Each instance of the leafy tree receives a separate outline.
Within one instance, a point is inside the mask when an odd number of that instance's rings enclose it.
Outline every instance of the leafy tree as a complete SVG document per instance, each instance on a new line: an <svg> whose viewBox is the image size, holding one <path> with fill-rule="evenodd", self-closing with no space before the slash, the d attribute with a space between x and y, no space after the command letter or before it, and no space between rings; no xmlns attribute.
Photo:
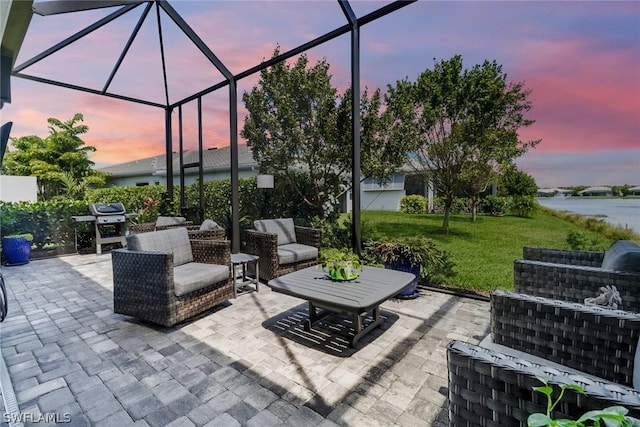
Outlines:
<svg viewBox="0 0 640 427"><path fill-rule="evenodd" d="M395 111L394 119L405 123L404 128L410 132L405 136L412 138L415 143L415 172L433 180L435 187L446 203L442 230L448 234L451 209L457 193L465 192L477 203L481 192L494 181L503 166L536 145L539 141L520 142L517 132L519 128L534 123L523 116L532 108L528 100L529 92L522 83L509 83L499 64L487 61L468 70L463 69L462 57L458 55L435 64L433 70L425 69L414 84L406 79L389 88L391 104L404 106Z"/></svg>
<svg viewBox="0 0 640 427"><path fill-rule="evenodd" d="M263 172L283 173L292 189L303 198L304 203L311 207L319 218L326 218L337 213L338 197L344 190L343 182L349 179L352 168L351 91L347 90L342 96L332 85L328 62L321 60L311 67L306 55L301 55L292 66L283 61L262 71L260 81L251 91L242 94L248 112L241 135L252 149L254 157ZM408 142L398 133L389 132L382 106L383 101L378 89L371 96L365 91L361 98L361 167L363 177L374 177L383 181L390 178L392 172L407 160L407 150L400 145ZM311 195L298 186L295 179L297 170L308 171L312 189ZM280 52L276 48L274 57Z"/></svg>
<svg viewBox="0 0 640 427"><path fill-rule="evenodd" d="M513 164L506 167L501 178L501 182L502 192L507 193L504 195L517 196L536 196L538 187L533 177L520 170Z"/></svg>
<svg viewBox="0 0 640 427"><path fill-rule="evenodd" d="M95 163L88 159L88 153L96 151L95 147L86 145L80 136L88 131L88 126L77 123L83 121L83 114L77 113L70 120L63 122L55 118L48 118L50 134L45 138L33 135L11 139L14 150L6 153L3 165L3 172L8 175L36 176L38 181L38 191L40 200L46 200L62 194L68 190L80 195L78 187L85 188L89 185L104 185L104 174L91 170Z"/></svg>

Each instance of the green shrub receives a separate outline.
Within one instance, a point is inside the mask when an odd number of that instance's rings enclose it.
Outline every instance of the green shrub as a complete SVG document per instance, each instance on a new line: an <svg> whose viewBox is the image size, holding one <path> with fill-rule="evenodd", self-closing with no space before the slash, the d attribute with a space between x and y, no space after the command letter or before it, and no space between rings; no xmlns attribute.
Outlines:
<svg viewBox="0 0 640 427"><path fill-rule="evenodd" d="M509 209L510 213L516 216L526 218L530 218L534 216L537 212L539 208L539 205L533 196L516 196L512 197Z"/></svg>
<svg viewBox="0 0 640 427"><path fill-rule="evenodd" d="M424 213L426 209L426 198L421 195L409 195L401 198L400 203L400 208L401 212L409 214L417 214Z"/></svg>
<svg viewBox="0 0 640 427"><path fill-rule="evenodd" d="M501 215L506 213L509 207L509 201L507 198L498 196L488 195L481 201L480 208L481 212L492 215Z"/></svg>
<svg viewBox="0 0 640 427"><path fill-rule="evenodd" d="M459 197L454 199L451 208L451 214L455 214L468 213L467 203L467 199ZM434 211L439 212L444 212L445 201L443 197L439 196L434 198Z"/></svg>
<svg viewBox="0 0 640 427"><path fill-rule="evenodd" d="M599 251L603 249L596 239L589 239L584 232L580 231L570 231L567 236L566 242L571 250L576 250Z"/></svg>

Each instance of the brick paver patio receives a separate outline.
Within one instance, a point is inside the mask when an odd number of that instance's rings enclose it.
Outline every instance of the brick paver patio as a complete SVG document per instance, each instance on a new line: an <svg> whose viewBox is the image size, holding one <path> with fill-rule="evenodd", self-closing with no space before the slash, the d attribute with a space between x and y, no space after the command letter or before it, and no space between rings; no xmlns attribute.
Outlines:
<svg viewBox="0 0 640 427"><path fill-rule="evenodd" d="M259 293L249 292L202 316L172 328L161 328L112 312L111 255L77 255L33 261L26 265L1 268L9 293L9 316L0 326L1 349L23 420L28 425L44 426L69 421L69 425L123 426L134 425L165 426L406 426L443 426L447 424L447 387L446 346L453 338L478 343L489 331L489 303L425 290L415 300L392 300L382 304L383 326L366 336L353 350L342 337L349 327L348 319L329 317L328 322L306 334L300 321L308 315L305 301L272 292L262 285Z"/></svg>

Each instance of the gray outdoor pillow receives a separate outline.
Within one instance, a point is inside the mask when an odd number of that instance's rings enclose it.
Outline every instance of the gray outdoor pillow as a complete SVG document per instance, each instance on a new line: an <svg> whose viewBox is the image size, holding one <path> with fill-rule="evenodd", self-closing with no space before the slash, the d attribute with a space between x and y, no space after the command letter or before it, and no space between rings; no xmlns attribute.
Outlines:
<svg viewBox="0 0 640 427"><path fill-rule="evenodd" d="M184 224L186 222L186 218L182 217L159 216L156 222L156 227L161 226L167 226Z"/></svg>
<svg viewBox="0 0 640 427"><path fill-rule="evenodd" d="M221 226L214 221L210 219L205 219L201 225L200 226L199 230L218 230L223 229Z"/></svg>
<svg viewBox="0 0 640 427"><path fill-rule="evenodd" d="M277 235L278 246L292 243L296 243L295 226L292 218L279 218L281 219L258 220L254 221L254 229L264 233L271 233Z"/></svg>
<svg viewBox="0 0 640 427"><path fill-rule="evenodd" d="M605 269L630 272L631 271L640 272L640 246L633 242L628 240L618 240L612 244L610 248L606 251L601 267Z"/></svg>

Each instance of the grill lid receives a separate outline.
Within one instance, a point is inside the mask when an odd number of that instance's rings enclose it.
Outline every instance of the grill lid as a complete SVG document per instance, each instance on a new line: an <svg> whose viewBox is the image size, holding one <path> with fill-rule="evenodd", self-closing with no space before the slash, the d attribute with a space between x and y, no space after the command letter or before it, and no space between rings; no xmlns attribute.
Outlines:
<svg viewBox="0 0 640 427"><path fill-rule="evenodd" d="M123 203L96 203L89 205L89 209L93 215L99 216L112 215L121 215L125 214L125 209Z"/></svg>

